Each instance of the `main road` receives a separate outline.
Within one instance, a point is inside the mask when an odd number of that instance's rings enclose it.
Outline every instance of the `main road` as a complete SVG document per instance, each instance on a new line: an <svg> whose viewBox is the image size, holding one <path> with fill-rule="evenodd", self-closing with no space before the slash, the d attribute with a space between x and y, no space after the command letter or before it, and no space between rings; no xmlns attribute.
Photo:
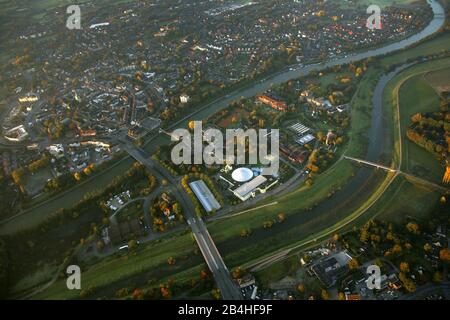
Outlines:
<svg viewBox="0 0 450 320"><path fill-rule="evenodd" d="M157 162L153 161L143 150L126 140L122 140L122 148L129 153L129 155L142 164L150 171L161 181L165 179L175 188L174 195L177 199L183 208L184 215L195 239L214 278L224 300L240 300L243 298L237 285L231 278L229 271L222 258L202 219L196 216L194 206L186 191L182 189L180 182L175 179L168 171Z"/></svg>

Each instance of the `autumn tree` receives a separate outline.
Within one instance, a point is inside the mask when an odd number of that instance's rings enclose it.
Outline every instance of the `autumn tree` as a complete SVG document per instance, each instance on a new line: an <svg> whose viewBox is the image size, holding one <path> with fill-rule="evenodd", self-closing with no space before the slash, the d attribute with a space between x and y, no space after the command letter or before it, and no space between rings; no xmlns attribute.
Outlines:
<svg viewBox="0 0 450 320"><path fill-rule="evenodd" d="M242 269L240 267L236 267L238 268L233 269L231 273L232 278L234 279L238 279L242 277Z"/></svg>
<svg viewBox="0 0 450 320"><path fill-rule="evenodd" d="M104 242L101 240L99 240L96 244L97 250L99 251L103 251L104 247Z"/></svg>
<svg viewBox="0 0 450 320"><path fill-rule="evenodd" d="M335 242L339 241L339 234L335 233L332 238L333 241Z"/></svg>
<svg viewBox="0 0 450 320"><path fill-rule="evenodd" d="M415 234L419 234L419 226L418 224L413 222L409 222L406 226L406 229L411 233Z"/></svg>
<svg viewBox="0 0 450 320"><path fill-rule="evenodd" d="M321 292L321 298L324 300L328 300L330 299L330 295L329 293L326 289L322 289Z"/></svg>
<svg viewBox="0 0 450 320"><path fill-rule="evenodd" d="M168 257L167 261L168 265L174 265L176 261L175 260L171 255L170 257Z"/></svg>
<svg viewBox="0 0 450 320"><path fill-rule="evenodd" d="M401 262L399 268L400 266L400 270L405 273L406 273L410 271L409 266L410 265L406 262Z"/></svg>
<svg viewBox="0 0 450 320"><path fill-rule="evenodd" d="M441 283L443 279L443 276L441 272L437 271L433 274L433 282L437 283Z"/></svg>
<svg viewBox="0 0 450 320"><path fill-rule="evenodd" d="M297 288L298 292L303 293L305 293L305 287L303 283L299 283L301 284L298 284Z"/></svg>
<svg viewBox="0 0 450 320"><path fill-rule="evenodd" d="M250 236L252 231L251 230L250 228L244 228L246 229L242 229L240 233L240 236L243 237L248 237Z"/></svg>
<svg viewBox="0 0 450 320"><path fill-rule="evenodd" d="M211 293L212 297L216 300L220 300L221 298L221 294L220 289L216 288L212 290Z"/></svg>
<svg viewBox="0 0 450 320"><path fill-rule="evenodd" d="M131 251L135 249L136 249L137 245L137 241L135 240L130 240L128 243L128 249Z"/></svg>
<svg viewBox="0 0 450 320"><path fill-rule="evenodd" d="M404 288L409 292L411 293L416 291L416 286L414 282L405 275L405 273L401 272L399 274L399 278L402 283Z"/></svg>
<svg viewBox="0 0 450 320"><path fill-rule="evenodd" d="M133 291L132 295L133 299L138 300L142 300L144 295L143 291L141 289L137 288Z"/></svg>

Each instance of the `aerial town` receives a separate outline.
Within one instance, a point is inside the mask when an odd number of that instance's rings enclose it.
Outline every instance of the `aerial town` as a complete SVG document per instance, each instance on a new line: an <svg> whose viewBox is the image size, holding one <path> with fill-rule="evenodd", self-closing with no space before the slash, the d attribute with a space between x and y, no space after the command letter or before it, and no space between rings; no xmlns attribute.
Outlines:
<svg viewBox="0 0 450 320"><path fill-rule="evenodd" d="M264 302L282 300L449 300L450 296L450 7L450 0L266 0L195 0L88 1L72 6L66 2L45 0L31 3L19 0L1 3L0 84L0 300L247 300ZM378 26L370 27L370 4L380 9ZM228 137L231 131L232 140L224 142L208 138L208 133ZM175 150L181 149L182 164L174 160ZM264 139L270 143L265 153L260 149ZM266 171L276 165L277 171Z"/></svg>

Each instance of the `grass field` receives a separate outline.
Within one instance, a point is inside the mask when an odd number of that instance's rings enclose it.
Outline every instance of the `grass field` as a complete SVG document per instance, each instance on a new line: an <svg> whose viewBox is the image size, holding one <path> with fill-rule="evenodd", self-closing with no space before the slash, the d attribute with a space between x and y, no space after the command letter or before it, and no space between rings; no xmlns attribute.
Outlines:
<svg viewBox="0 0 450 320"><path fill-rule="evenodd" d="M437 159L431 154L406 138L406 132L411 122L411 116L417 113L430 112L439 110L439 97L435 91L424 78L425 74L429 77L435 73L429 70L437 70L439 78L446 80L440 75L441 70L446 70L450 65L450 58L419 64L410 68L395 77L388 85L385 92L386 112L391 112L395 98L392 94L398 88L400 112L400 118L403 154L402 170L433 182L440 183L444 169Z"/></svg>
<svg viewBox="0 0 450 320"><path fill-rule="evenodd" d="M53 176L49 167L45 167L40 169L36 172L29 174L24 177L24 183L27 193L33 195L38 193L43 190L48 179L52 179L54 177Z"/></svg>
<svg viewBox="0 0 450 320"><path fill-rule="evenodd" d="M423 148L405 138L406 131L411 123L411 116L417 113L422 113L435 111L439 111L439 99L435 91L427 83L423 78L423 74L410 79L402 85L399 93L402 131L404 139L404 149L405 159L403 167L405 171L421 176L425 177L435 182L439 182L443 173L443 169L437 159Z"/></svg>
<svg viewBox="0 0 450 320"><path fill-rule="evenodd" d="M181 272L189 266L191 267L198 266L203 261L200 255L196 251L197 247L189 233L184 235L170 236L166 237L159 241L138 248L135 254L124 255L120 257L116 256L110 256L91 266L82 266L82 274L83 288L87 288L93 286L100 290L105 286L110 286L112 283L118 285L117 289L124 287L137 287L137 283L145 283L151 280L161 280L169 274ZM79 298L79 291L73 290L68 290L64 279L58 281L47 290L35 297L37 299L62 299ZM167 261L168 257L174 257L177 261L174 266L168 266ZM121 283L120 280L126 280Z"/></svg>
<svg viewBox="0 0 450 320"><path fill-rule="evenodd" d="M415 185L402 177L398 177L396 181L391 186L377 204L372 208L374 215L377 214L377 219L396 223L400 223L404 221L405 217L412 217L416 219L424 219L430 212L433 209L441 194L433 190Z"/></svg>
<svg viewBox="0 0 450 320"><path fill-rule="evenodd" d="M432 88L439 94L440 94L439 89L440 86L450 86L450 68L447 68L433 72L428 73L424 75L424 81L425 79Z"/></svg>

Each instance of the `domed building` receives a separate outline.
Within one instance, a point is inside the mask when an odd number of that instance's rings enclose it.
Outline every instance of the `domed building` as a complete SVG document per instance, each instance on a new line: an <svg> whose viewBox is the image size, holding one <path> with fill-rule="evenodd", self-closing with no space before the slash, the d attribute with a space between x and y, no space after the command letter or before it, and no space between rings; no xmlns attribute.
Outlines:
<svg viewBox="0 0 450 320"><path fill-rule="evenodd" d="M240 183L246 182L252 179L253 177L253 171L250 169L245 167L241 167L234 170L231 175L233 180Z"/></svg>

